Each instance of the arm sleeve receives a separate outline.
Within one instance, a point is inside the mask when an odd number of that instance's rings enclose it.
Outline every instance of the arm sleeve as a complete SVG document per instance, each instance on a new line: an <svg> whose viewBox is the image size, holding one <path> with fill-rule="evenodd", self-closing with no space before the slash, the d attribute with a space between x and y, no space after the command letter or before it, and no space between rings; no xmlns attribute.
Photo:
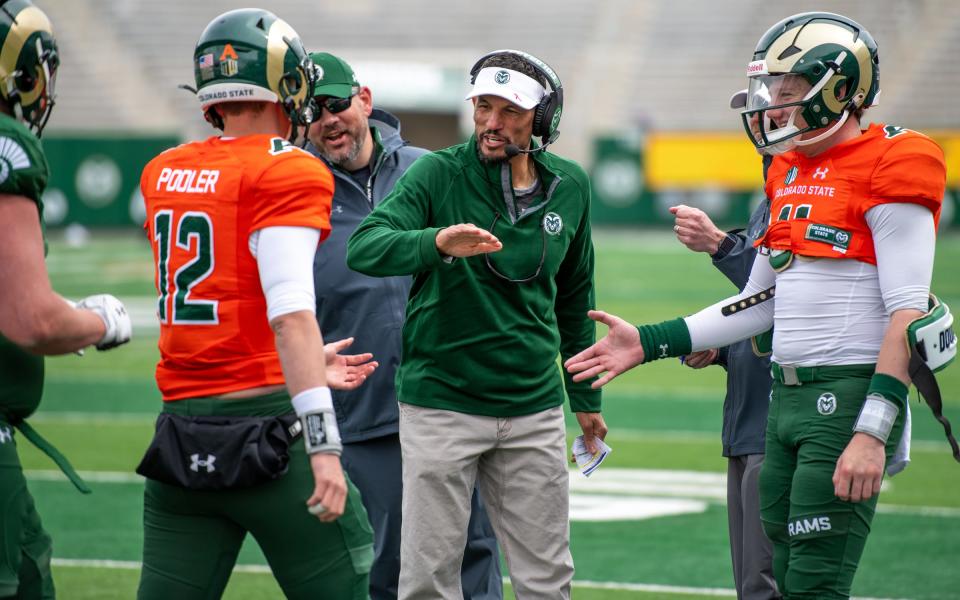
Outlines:
<svg viewBox="0 0 960 600"><path fill-rule="evenodd" d="M587 317L587 311L595 308L595 296L594 275L595 259L590 222L590 210L591 192L588 178L583 173L582 177L570 177L580 188L585 208L579 227L556 276L557 293L555 301L555 310L560 336L560 351L562 362L595 342L595 323ZM599 412L601 408L601 390L590 389L591 380L574 383L571 374L562 368L567 395L573 412Z"/></svg>
<svg viewBox="0 0 960 600"><path fill-rule="evenodd" d="M347 264L351 269L370 276L408 275L430 270L446 265L436 247L436 236L441 227L431 226L431 203L443 200L434 196L443 196L451 183L449 175L445 183L437 160L430 154L416 160L398 181L393 190L359 226L349 238L347 246Z"/></svg>
<svg viewBox="0 0 960 600"><path fill-rule="evenodd" d="M319 230L302 227L268 227L251 234L250 248L256 259L262 288L266 299L268 320L290 313L309 310L312 314L315 310L315 296L313 280L313 270L314 258L321 234Z"/></svg>
<svg viewBox="0 0 960 600"><path fill-rule="evenodd" d="M26 197L36 203L42 215L42 194L46 188L49 177L49 171L48 164L41 149L40 142L35 136L17 131L10 131L8 127L3 136L3 150L5 163L0 184L0 194L6 194Z"/></svg>
<svg viewBox="0 0 960 600"><path fill-rule="evenodd" d="M916 204L894 203L877 205L866 213L867 223L871 230L876 254L879 283L885 307L888 313L903 309L915 309L926 312L935 252L935 230L932 213L926 207Z"/></svg>
<svg viewBox="0 0 960 600"><path fill-rule="evenodd" d="M688 329L693 351L722 347L764 332L773 327L774 305L775 300L769 300L726 317L720 312L723 307L773 287L776 275L765 258L755 260L748 280L743 292L704 309L684 319Z"/></svg>

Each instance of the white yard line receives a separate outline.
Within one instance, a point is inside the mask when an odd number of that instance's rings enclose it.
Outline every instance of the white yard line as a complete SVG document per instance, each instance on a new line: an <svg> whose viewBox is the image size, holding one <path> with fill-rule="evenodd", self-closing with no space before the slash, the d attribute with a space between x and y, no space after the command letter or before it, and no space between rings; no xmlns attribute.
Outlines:
<svg viewBox="0 0 960 600"><path fill-rule="evenodd" d="M157 413L63 411L41 411L29 417L31 422L67 422L71 424L105 424L129 422L152 422L156 420ZM718 433L677 430L663 430L653 431L620 429L614 434L616 438L633 441L694 442L719 442ZM950 451L945 440L912 440L911 449L918 452L937 452ZM135 381L132 377L129 381Z"/></svg>
<svg viewBox="0 0 960 600"><path fill-rule="evenodd" d="M100 413L75 411L60 411L46 412L42 411L33 415L28 419L32 423L64 423L74 425L115 425L132 424L155 423L159 410L159 406L157 411L148 413L120 412L104 412Z"/></svg>
<svg viewBox="0 0 960 600"><path fill-rule="evenodd" d="M674 514L689 514L703 512L709 505L725 505L725 475L721 473L640 469L601 469L588 479L572 469L570 473L571 507L571 521L639 520ZM960 518L960 507L897 505L880 503L878 512L922 517L955 519ZM113 484L142 484L143 477L133 472L99 471L78 471L82 478L89 482ZM67 483L67 478L58 470L25 470L26 478L33 481L51 481Z"/></svg>

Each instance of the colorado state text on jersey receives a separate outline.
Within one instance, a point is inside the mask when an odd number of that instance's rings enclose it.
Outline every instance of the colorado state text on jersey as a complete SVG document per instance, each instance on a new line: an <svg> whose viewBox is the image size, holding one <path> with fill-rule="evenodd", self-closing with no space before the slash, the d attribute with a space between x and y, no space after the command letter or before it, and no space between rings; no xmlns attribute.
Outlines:
<svg viewBox="0 0 960 600"><path fill-rule="evenodd" d="M835 188L831 186L809 185L795 185L776 189L775 197L779 198L783 196L796 195L821 196L834 197L835 193Z"/></svg>

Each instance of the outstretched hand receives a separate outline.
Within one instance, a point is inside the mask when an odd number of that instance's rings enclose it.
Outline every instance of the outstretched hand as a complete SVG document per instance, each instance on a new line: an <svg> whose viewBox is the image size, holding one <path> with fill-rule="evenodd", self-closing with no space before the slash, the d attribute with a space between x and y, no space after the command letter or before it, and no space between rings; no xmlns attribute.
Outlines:
<svg viewBox="0 0 960 600"><path fill-rule="evenodd" d="M637 328L623 319L601 311L593 310L588 312L589 318L608 326L609 330L607 335L593 345L565 361L563 366L573 375L573 380L578 382L603 374L590 386L595 389L601 387L620 374L641 363L645 357Z"/></svg>
<svg viewBox="0 0 960 600"><path fill-rule="evenodd" d="M470 223L462 223L441 229L436 235L436 247L444 255L456 257L466 257L499 251L502 247L502 243L493 234Z"/></svg>
<svg viewBox="0 0 960 600"><path fill-rule="evenodd" d="M333 389L350 390L359 387L372 372L379 366L378 362L371 360L374 356L370 353L351 355L339 354L353 343L354 338L350 337L323 345L324 351L327 385Z"/></svg>

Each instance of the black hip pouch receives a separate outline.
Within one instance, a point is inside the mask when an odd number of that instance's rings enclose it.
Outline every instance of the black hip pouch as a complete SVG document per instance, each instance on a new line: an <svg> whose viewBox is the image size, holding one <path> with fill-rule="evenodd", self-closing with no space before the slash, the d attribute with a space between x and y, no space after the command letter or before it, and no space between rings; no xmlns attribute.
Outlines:
<svg viewBox="0 0 960 600"><path fill-rule="evenodd" d="M269 417L222 417L216 416L188 417L162 412L157 419L155 435L136 471L146 478L192 490L206 491L244 488L277 479L287 472L289 460L289 447L299 432L297 416L293 414Z"/></svg>

